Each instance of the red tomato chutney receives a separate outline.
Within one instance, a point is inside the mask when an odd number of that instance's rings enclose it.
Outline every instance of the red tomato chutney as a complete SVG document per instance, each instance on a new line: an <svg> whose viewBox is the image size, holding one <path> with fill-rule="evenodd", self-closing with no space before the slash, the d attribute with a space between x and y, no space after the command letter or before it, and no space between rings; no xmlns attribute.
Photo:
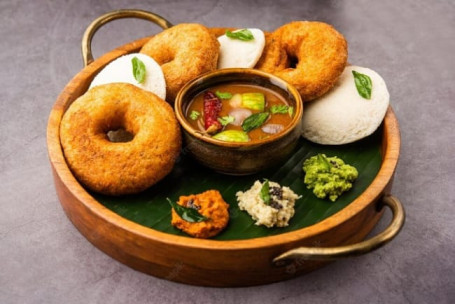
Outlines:
<svg viewBox="0 0 455 304"><path fill-rule="evenodd" d="M284 98L274 91L270 89L252 85L240 84L222 84L205 90L195 96L189 105L186 110L185 117L193 128L210 135L215 139L233 142L239 142L258 141L281 133L287 128L292 120L294 113L294 109Z"/></svg>

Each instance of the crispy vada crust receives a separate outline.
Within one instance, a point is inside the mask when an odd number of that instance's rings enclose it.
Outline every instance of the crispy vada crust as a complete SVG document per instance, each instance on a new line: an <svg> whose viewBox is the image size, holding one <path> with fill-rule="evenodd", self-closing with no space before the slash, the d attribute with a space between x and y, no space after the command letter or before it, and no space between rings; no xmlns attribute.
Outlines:
<svg viewBox="0 0 455 304"><path fill-rule="evenodd" d="M142 48L140 52L150 56L156 60L161 66L165 77L167 88L166 98L168 102L173 103L178 92L186 83L204 73L216 70L219 53L219 43L214 35L205 27L199 24L178 24L152 37Z"/></svg>
<svg viewBox="0 0 455 304"><path fill-rule="evenodd" d="M197 208L199 213L208 218L206 221L192 223L184 220L172 209L172 215L171 224L177 228L192 236L199 238L207 238L212 237L218 234L227 226L229 219L229 212L228 210L229 206L222 197L219 191L215 190L209 190L202 193L194 195L194 194L187 196L181 196L179 199L178 204L185 207L190 207L189 203L191 200L191 205Z"/></svg>
<svg viewBox="0 0 455 304"><path fill-rule="evenodd" d="M236 30L238 28L227 27L229 28L223 27L211 27L213 28L208 28L209 32L215 36L215 37L219 37L225 34L227 30L232 31Z"/></svg>
<svg viewBox="0 0 455 304"><path fill-rule="evenodd" d="M347 43L343 36L330 25L322 22L304 21L295 21L282 26L272 33L266 42L266 49L262 57L256 67L264 71L272 73L294 85L300 93L304 101L309 101L321 96L327 92L335 83L346 66L348 54L347 47ZM295 59L297 62L295 68L290 66ZM283 58L283 52L284 50L285 58Z"/></svg>
<svg viewBox="0 0 455 304"><path fill-rule="evenodd" d="M180 128L170 105L152 93L125 83L113 83L94 87L73 102L62 118L60 129L60 139L66 160L72 172L80 182L93 191L109 195L120 195L136 193L144 190L159 181L171 171L178 156L181 146L181 139ZM123 128L135 136L130 142L110 142L107 136L107 131Z"/></svg>
<svg viewBox="0 0 455 304"><path fill-rule="evenodd" d="M256 68L272 74L278 71L283 70L290 66L290 62L289 57L286 53L282 47L280 42L280 38L277 34L271 33L265 33L265 45L262 56L257 63L255 67Z"/></svg>

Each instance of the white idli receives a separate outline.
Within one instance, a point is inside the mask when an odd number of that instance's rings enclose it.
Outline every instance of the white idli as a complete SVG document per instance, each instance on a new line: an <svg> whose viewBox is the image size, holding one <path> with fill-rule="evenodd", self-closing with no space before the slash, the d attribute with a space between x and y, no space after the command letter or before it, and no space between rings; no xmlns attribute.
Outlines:
<svg viewBox="0 0 455 304"><path fill-rule="evenodd" d="M99 72L91 83L90 88L99 85L110 83L118 83L120 82L132 84L140 88L152 92L164 100L166 96L166 85L164 76L161 67L154 59L147 55L138 53L132 53L118 58L107 65L104 69ZM132 58L136 57L144 63L146 70L145 78L142 83L138 83L133 74Z"/></svg>
<svg viewBox="0 0 455 304"><path fill-rule="evenodd" d="M385 83L381 76L371 69L357 66L347 66L341 75L336 85L326 94L318 99L306 104L302 120L303 120L302 136L313 142L321 144L337 145L349 143L356 141L372 134L380 125L386 113L389 103L389 93ZM357 90L352 70L371 77L372 85L371 99L366 99L360 96Z"/></svg>
<svg viewBox="0 0 455 304"><path fill-rule="evenodd" d="M249 28L248 30L253 34L254 40L246 41L230 38L225 35L218 37L218 40L220 44L220 52L218 62L218 69L229 68L250 68L254 67L261 56L265 45L265 37L263 32L259 29ZM234 33L241 30L233 31Z"/></svg>

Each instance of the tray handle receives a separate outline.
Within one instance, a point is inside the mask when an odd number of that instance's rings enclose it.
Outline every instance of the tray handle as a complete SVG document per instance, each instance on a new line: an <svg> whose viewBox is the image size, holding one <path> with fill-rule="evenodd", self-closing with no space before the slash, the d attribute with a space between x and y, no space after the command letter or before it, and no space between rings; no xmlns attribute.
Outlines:
<svg viewBox="0 0 455 304"><path fill-rule="evenodd" d="M273 259L273 264L279 267L288 265L295 261L310 260L332 260L349 257L358 256L370 252L383 246L392 240L399 233L405 222L405 212L401 203L397 198L390 195L387 195L382 198L383 205L389 207L393 213L393 217L388 227L382 232L372 238L355 244L335 247L300 247L286 252Z"/></svg>
<svg viewBox="0 0 455 304"><path fill-rule="evenodd" d="M154 13L142 10L132 9L122 9L109 12L101 16L96 19L88 26L83 35L82 40L81 47L84 66L86 66L94 61L91 49L91 42L93 37L97 30L107 23L113 20L125 18L137 18L147 20L152 22L156 24L162 28L162 29L166 29L172 26L170 22L164 18Z"/></svg>

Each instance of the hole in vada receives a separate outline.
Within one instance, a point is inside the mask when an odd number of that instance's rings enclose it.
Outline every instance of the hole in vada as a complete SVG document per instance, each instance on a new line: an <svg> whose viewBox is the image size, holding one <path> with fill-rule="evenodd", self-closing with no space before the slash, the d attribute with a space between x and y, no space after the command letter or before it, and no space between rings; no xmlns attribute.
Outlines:
<svg viewBox="0 0 455 304"><path fill-rule="evenodd" d="M167 64L175 59L175 57L174 53L169 52L164 54L159 58L158 58L157 62L161 65Z"/></svg>
<svg viewBox="0 0 455 304"><path fill-rule="evenodd" d="M120 142L128 142L133 140L134 136L135 135L122 128L120 128L116 130L111 130L107 132L107 136L109 140L110 141L115 143Z"/></svg>
<svg viewBox="0 0 455 304"><path fill-rule="evenodd" d="M289 68L291 68L295 69L297 66L298 62L298 58L294 56L289 56Z"/></svg>

